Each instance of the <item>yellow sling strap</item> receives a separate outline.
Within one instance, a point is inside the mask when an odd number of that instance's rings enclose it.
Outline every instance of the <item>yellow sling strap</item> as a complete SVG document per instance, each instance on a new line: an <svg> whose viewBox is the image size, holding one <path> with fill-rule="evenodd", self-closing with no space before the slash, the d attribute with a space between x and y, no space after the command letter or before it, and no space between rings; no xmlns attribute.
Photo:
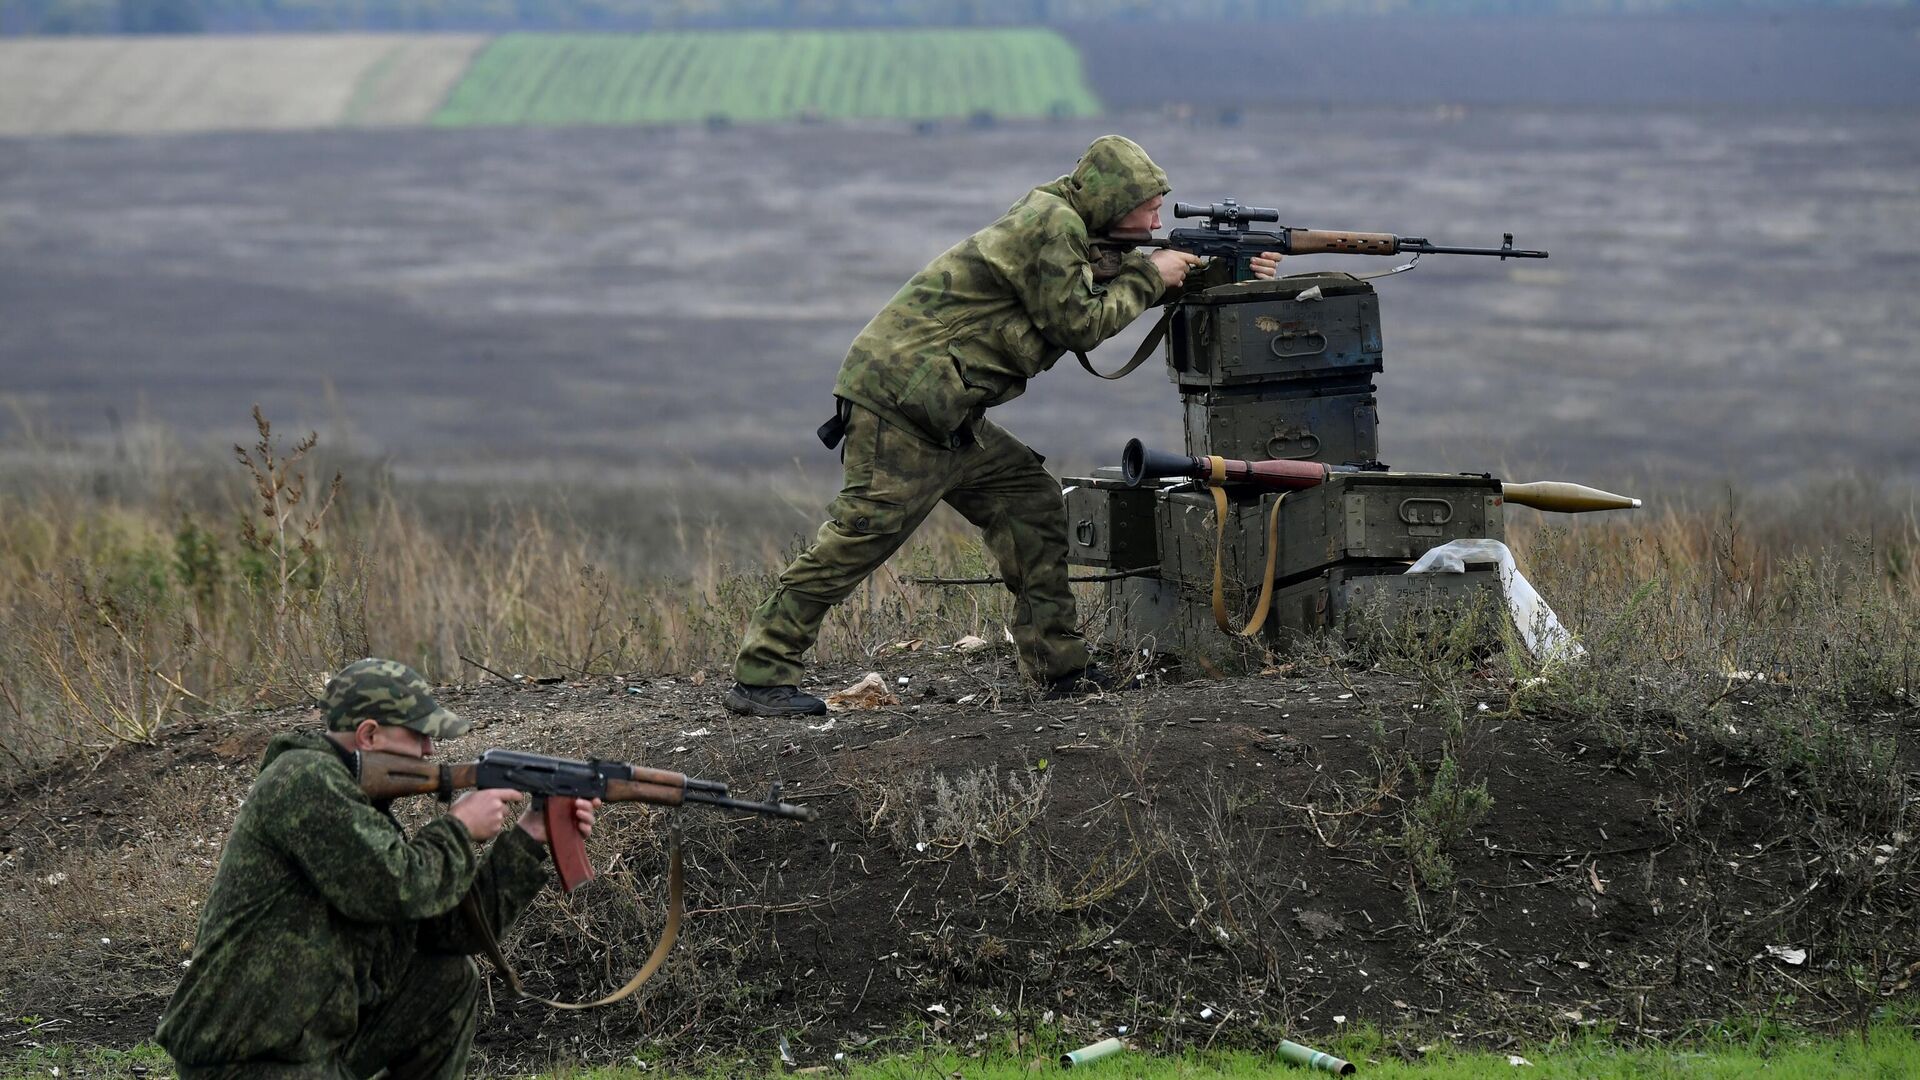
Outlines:
<svg viewBox="0 0 1920 1080"><path fill-rule="evenodd" d="M531 994L524 987L516 971L505 957L491 926L481 914L471 892L462 900L461 909L470 927L480 939L491 961L517 995L559 1010L583 1010L620 1002L633 994L659 970L677 939L683 914L683 868L677 827L672 831L668 891L669 910L662 934L642 967L625 985L612 993L595 1001L580 1003L563 1002Z"/></svg>
<svg viewBox="0 0 1920 1080"><path fill-rule="evenodd" d="M1244 628L1236 630L1231 625L1225 602L1223 573L1223 545L1226 528L1228 501L1224 487L1225 473L1225 458L1210 455L1208 487L1215 505L1216 533L1212 590L1212 608L1215 622L1222 632L1244 637L1255 635L1267 619L1272 602L1278 547L1278 518L1286 493L1278 493L1268 519L1266 533L1266 558L1261 587L1255 610Z"/></svg>

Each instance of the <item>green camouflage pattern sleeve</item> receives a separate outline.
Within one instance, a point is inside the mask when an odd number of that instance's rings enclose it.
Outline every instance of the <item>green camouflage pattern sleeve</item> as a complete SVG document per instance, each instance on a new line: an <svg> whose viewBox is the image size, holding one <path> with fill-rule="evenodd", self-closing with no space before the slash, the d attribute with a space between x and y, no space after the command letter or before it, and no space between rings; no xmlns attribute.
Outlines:
<svg viewBox="0 0 1920 1080"><path fill-rule="evenodd" d="M467 891L475 876L476 860L466 828L451 816L442 816L408 837L366 797L344 768L321 753L284 754L266 770L297 770L305 775L257 784L254 798L269 800L256 814L265 841L302 870L330 907L350 919L374 924L426 919L450 911Z"/></svg>
<svg viewBox="0 0 1920 1080"><path fill-rule="evenodd" d="M518 826L505 831L489 848L474 879L471 892L496 938L502 937L525 910L553 874L547 863L547 847ZM485 944L474 934L462 913L458 909L422 924L419 945L424 952L472 954L482 952Z"/></svg>
<svg viewBox="0 0 1920 1080"><path fill-rule="evenodd" d="M1085 234L1065 231L1047 240L1035 257L1032 272L1015 278L1022 304L1042 335L1061 349L1088 352L1126 327L1162 295L1164 284L1148 256L1134 251L1125 256L1122 273L1105 283L1095 284Z"/></svg>
<svg viewBox="0 0 1920 1080"><path fill-rule="evenodd" d="M856 337L843 364L833 392L937 447L956 448L967 441L961 429L988 409L1020 396L1027 380L1052 367L1066 349L1088 350L1125 327L1160 296L1162 283L1148 256L1130 253L1119 276L1099 287L1093 283L1088 241L1137 206L1168 190L1166 177L1137 144L1118 136L1103 136L1090 146L1072 173L1030 191L996 221L942 253L905 284Z"/></svg>
<svg viewBox="0 0 1920 1080"><path fill-rule="evenodd" d="M1076 164L1074 171L1043 190L1058 194L1076 213L1060 223L1049 222L1046 238L1034 260L1035 272L1022 278L1021 301L1046 338L1064 349L1087 352L1129 324L1166 292L1164 284L1149 255L1136 251L1124 256L1121 273L1103 285L1094 284L1087 237L1104 233L1131 210L1170 190L1167 176L1137 143L1115 134L1096 139Z"/></svg>

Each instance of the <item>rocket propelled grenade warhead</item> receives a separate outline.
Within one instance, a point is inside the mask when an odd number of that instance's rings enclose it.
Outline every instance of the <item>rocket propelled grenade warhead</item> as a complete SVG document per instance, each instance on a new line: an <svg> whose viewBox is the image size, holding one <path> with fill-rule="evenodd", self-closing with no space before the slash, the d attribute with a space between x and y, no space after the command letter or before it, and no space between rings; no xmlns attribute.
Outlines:
<svg viewBox="0 0 1920 1080"><path fill-rule="evenodd" d="M1352 466L1290 460L1250 461L1217 457L1200 457L1149 449L1138 438L1128 441L1122 455L1122 477L1129 487L1140 487L1146 480L1175 477L1205 481L1220 485L1243 485L1265 490L1299 490L1320 485L1336 473L1357 473L1365 470ZM1550 481L1526 483L1501 482L1503 501L1551 512L1574 513L1639 508L1641 500L1578 484Z"/></svg>
<svg viewBox="0 0 1920 1080"><path fill-rule="evenodd" d="M1571 513L1640 508L1641 499L1619 495L1595 488L1567 482L1539 481L1528 483L1502 483L1502 494L1504 501L1545 511Z"/></svg>

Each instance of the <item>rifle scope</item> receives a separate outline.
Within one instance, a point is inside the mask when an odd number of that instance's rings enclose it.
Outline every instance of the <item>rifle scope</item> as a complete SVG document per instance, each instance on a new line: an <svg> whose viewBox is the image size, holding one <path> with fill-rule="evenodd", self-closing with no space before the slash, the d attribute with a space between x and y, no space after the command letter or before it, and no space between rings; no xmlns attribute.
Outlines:
<svg viewBox="0 0 1920 1080"><path fill-rule="evenodd" d="M1242 206L1233 199L1227 199L1223 202L1205 205L1176 202L1173 213L1176 218L1206 217L1215 221L1224 222L1255 221L1276 222L1280 219L1278 209Z"/></svg>

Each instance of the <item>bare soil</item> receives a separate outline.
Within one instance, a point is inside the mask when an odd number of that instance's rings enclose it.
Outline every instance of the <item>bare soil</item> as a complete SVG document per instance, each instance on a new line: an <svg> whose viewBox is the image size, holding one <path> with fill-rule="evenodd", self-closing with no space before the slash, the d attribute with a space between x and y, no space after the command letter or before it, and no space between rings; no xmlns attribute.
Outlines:
<svg viewBox="0 0 1920 1080"><path fill-rule="evenodd" d="M492 745L625 758L722 779L753 795L774 779L822 815L808 826L684 809L690 912L681 945L661 977L631 1004L571 1016L506 1000L497 983L484 1003L479 1049L488 1071L575 1061L768 1059L782 1033L807 1065L843 1052L860 1059L926 1035L972 1046L973 1036L1047 1026L1086 1036L1118 1024L1170 1046L1253 1042L1283 1029L1311 1037L1366 1020L1419 1039L1452 1038L1490 1045L1602 1023L1626 1035L1667 1036L1743 1012L1841 1026L1905 991L1920 957L1920 930L1888 893L1880 904L1813 865L1808 809L1792 778L1693 743L1658 715L1626 717L1660 748L1625 756L1589 725L1507 711L1508 686L1484 672L1445 697L1393 673L1304 660L1254 676L1188 681L1163 670L1137 691L1065 703L1034 701L1014 691L1006 655L962 657L931 648L877 658L902 703L818 720L742 720L720 709L721 675L449 687L443 698L477 727L443 752L458 758ZM192 907L139 923L117 910L205 892L218 845L267 737L309 717L284 711L210 718L0 795L0 912L8 921L0 1015L64 1021L41 1037L124 1046L149 1036L191 940ZM589 847L602 876L565 902L547 893L509 946L535 987L573 997L608 990L639 964L660 924L666 814L614 807ZM1442 841L1454 881L1437 883L1403 841L1449 746L1465 780L1483 779L1493 802L1485 820ZM63 892L105 888L98 866L133 861L133 894L80 898L87 919L63 922L44 914ZM1907 770L1920 769L1920 720L1912 712L1859 716L1860 729L1893 736ZM1840 948L1875 940L1875 971L1835 971ZM861 668L820 671L822 689L854 682ZM1803 963L1772 956L1769 945L1807 949ZM1880 850L1910 865L1910 841Z"/></svg>

